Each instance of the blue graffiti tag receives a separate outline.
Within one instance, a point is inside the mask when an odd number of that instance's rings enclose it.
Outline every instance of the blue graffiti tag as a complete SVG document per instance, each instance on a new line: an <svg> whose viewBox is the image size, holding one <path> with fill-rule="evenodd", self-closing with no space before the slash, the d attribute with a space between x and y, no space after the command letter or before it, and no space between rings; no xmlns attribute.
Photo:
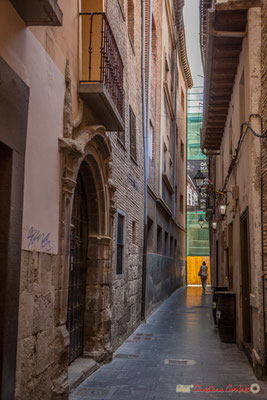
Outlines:
<svg viewBox="0 0 267 400"><path fill-rule="evenodd" d="M50 238L50 233L45 234L40 232L40 231L33 227L31 227L28 232L27 237L28 240L29 238L28 247L29 248L36 243L39 243L42 249L47 250L45 251L50 252L52 250L52 246Z"/></svg>

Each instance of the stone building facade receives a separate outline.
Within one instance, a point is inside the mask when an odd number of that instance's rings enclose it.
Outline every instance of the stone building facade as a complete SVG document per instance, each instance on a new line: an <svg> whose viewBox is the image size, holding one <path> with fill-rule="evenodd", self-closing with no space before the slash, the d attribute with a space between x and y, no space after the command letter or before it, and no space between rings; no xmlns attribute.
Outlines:
<svg viewBox="0 0 267 400"><path fill-rule="evenodd" d="M66 399L72 387L101 363L110 361L114 351L130 334L141 321L141 304L149 288L144 292L143 254L144 232L144 146L141 61L142 47L142 10L140 1L130 0L86 0L78 1L49 0L21 2L17 0L2 0L0 6L0 145L1 161L0 186L1 202L0 213L3 223L0 234L1 290L4 299L1 305L2 322L0 328L1 372L0 377L1 397L5 399L37 399ZM167 266L165 281L175 281L161 290L161 294L147 309L147 313L183 282L185 251L184 214L173 218L167 205L160 197L157 202L163 214L164 224L171 224L170 232L177 247L177 263L171 267ZM183 29L180 29L176 59L179 84L179 95L186 107L186 91L190 78L186 57ZM159 10L155 18L159 41L158 59L152 68L156 68L159 79L165 68L165 59L163 55L161 9L166 13L166 2L156 2ZM160 107L153 110L159 145L157 154L158 166L153 185L162 185L163 138L157 118L161 111ZM177 160L180 180L177 189L185 201L185 161ZM177 0L170 4L172 29L175 22L173 5L180 17L183 3ZM179 147L181 140L186 147L186 123L178 123ZM151 85L158 92L161 108L164 87L157 88L156 80ZM154 91L151 98L158 102ZM171 57L171 47L166 52Z"/></svg>
<svg viewBox="0 0 267 400"><path fill-rule="evenodd" d="M262 212L262 223L263 261L264 276L262 277L263 281L264 295L263 301L265 309L264 310L264 327L265 332L264 341L265 363L265 375L267 375L267 359L266 355L267 343L266 333L267 331L266 325L267 317L267 278L266 274L267 264L267 231L266 227L267 213L267 195L266 197L267 189L267 141L265 138L262 142ZM267 0L262 0L261 3L261 107L260 112L262 116L263 120L263 132L267 132Z"/></svg>
<svg viewBox="0 0 267 400"><path fill-rule="evenodd" d="M149 98L150 106L148 120L149 120L148 135L148 202L147 206L148 224L147 243L146 314L150 314L152 310L178 287L185 285L186 245L186 177L187 89L192 86L192 79L186 55L185 36L182 15L182 2L153 0L152 5L152 39L151 72Z"/></svg>
<svg viewBox="0 0 267 400"><path fill-rule="evenodd" d="M266 145L264 135L266 128L260 126L265 117L264 73L266 66L266 56L264 60L265 22L261 24L264 19L265 2L255 1L240 1L214 2L202 1L202 45L206 84L205 88L202 138L202 149L210 158L210 188L214 192L208 203L208 213L210 222L218 222L216 231L210 228L211 244L212 276L213 285L226 286L236 294L236 339L238 347L244 350L249 359L258 378L263 378L266 374L266 296L264 235L265 230L264 215L265 210L264 201L265 195L264 186L266 171L264 149ZM221 216L219 210L219 204L226 204L226 216Z"/></svg>

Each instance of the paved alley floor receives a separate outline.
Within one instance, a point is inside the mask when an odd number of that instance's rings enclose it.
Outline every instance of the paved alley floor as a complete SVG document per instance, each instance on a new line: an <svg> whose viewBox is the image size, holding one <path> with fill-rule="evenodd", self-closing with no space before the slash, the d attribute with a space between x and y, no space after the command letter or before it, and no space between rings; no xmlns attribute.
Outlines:
<svg viewBox="0 0 267 400"><path fill-rule="evenodd" d="M124 343L116 352L111 363L103 366L83 382L70 396L70 400L144 400L207 399L267 399L267 385L256 379L244 353L238 350L235 344L221 343L218 334L213 325L211 310L211 292L202 295L202 289L197 287L180 288L154 312ZM261 390L259 394L226 391L227 386L234 388L249 388L252 384L260 384ZM208 388L211 386L224 392L200 392L195 389ZM257 389L255 385L251 389ZM185 390L191 391L185 394Z"/></svg>

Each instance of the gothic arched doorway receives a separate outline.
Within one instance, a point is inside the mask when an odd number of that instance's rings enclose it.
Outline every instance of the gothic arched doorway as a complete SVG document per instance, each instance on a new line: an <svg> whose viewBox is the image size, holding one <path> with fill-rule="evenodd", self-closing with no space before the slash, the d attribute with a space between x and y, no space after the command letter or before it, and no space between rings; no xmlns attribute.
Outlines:
<svg viewBox="0 0 267 400"><path fill-rule="evenodd" d="M110 249L111 239L107 233L108 225L108 215L107 207L108 199L103 178L103 173L94 155L89 153L80 166L76 181L76 186L73 200L71 224L68 301L67 327L70 337L69 364L80 356L91 357L98 361L108 358L110 337Z"/></svg>
<svg viewBox="0 0 267 400"><path fill-rule="evenodd" d="M73 201L71 225L70 238L70 260L69 277L67 326L70 336L69 363L70 363L83 354L84 319L85 297L86 275L88 223L88 216L86 196L81 173L79 172Z"/></svg>

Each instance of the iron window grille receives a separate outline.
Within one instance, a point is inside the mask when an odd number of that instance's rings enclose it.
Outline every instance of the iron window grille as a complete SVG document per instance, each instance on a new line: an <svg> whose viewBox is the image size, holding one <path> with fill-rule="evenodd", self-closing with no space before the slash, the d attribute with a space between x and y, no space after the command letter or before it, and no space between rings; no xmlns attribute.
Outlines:
<svg viewBox="0 0 267 400"><path fill-rule="evenodd" d="M123 273L124 259L125 236L125 214L121 211L118 210L117 215L117 233L116 238L117 236L116 251L116 274L118 275Z"/></svg>
<svg viewBox="0 0 267 400"><path fill-rule="evenodd" d="M129 107L129 123L130 141L130 154L132 158L136 161L137 161L137 156L136 137L136 118L131 107Z"/></svg>

